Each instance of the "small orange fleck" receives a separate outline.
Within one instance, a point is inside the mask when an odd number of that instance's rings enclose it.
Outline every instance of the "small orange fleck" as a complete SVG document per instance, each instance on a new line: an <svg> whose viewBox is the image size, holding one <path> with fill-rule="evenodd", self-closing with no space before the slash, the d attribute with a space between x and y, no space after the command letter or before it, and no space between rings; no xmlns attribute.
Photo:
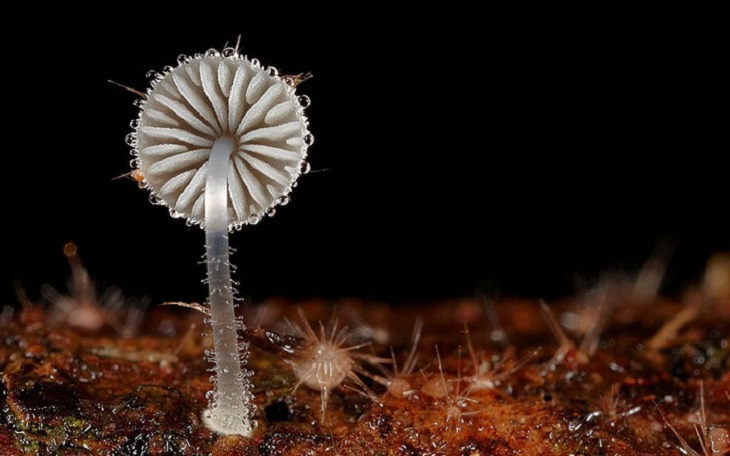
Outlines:
<svg viewBox="0 0 730 456"><path fill-rule="evenodd" d="M131 171L130 176L138 183L142 183L144 180L144 176L140 169L133 169L135 170Z"/></svg>

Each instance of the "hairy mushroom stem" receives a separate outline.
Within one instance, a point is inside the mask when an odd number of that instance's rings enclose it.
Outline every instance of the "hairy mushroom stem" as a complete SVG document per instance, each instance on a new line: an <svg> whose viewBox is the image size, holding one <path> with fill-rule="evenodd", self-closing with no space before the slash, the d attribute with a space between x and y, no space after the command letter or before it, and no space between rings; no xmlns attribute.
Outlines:
<svg viewBox="0 0 730 456"><path fill-rule="evenodd" d="M237 434L250 436L253 428L250 417L252 411L249 374L242 370L242 364L246 359L240 355L248 351L238 345L238 331L246 329L235 318L230 270L228 232L229 220L227 204L227 178L230 155L235 151L236 145L232 137L222 136L215 141L209 158L205 191L205 226L207 275L209 291L210 320L214 343L214 366L216 377L215 388L209 408L205 414L206 425L220 434Z"/></svg>

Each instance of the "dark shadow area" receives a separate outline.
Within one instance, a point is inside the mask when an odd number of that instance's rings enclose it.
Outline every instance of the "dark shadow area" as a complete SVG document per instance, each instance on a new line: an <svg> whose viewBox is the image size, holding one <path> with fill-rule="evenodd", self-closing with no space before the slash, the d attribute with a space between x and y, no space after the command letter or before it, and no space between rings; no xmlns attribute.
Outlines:
<svg viewBox="0 0 730 456"><path fill-rule="evenodd" d="M129 171L129 154L124 139L136 114L135 95L108 83L108 79L145 91L147 70L175 64L178 54L202 52L241 39L241 51L288 74L310 71L315 75L298 89L313 100L307 112L316 141L309 153L313 172L302 177L288 204L274 216L230 236L241 294L258 300L270 296L353 296L392 301L409 301L475 293L551 297L573 293L575 277L594 279L604 270L636 271L662 241L673 246L666 291L677 292L698 279L711 252L730 249L726 123L718 93L727 83L720 80L720 35L707 11L559 11L442 11L431 7L416 11L366 10L336 12L336 21L324 21L303 4L294 11L275 5L228 13L213 27L187 29L183 34L171 25L145 34L150 18L139 10L124 27L70 20L4 37L6 46L5 89L12 96L5 106L1 304L15 302L12 280L19 281L34 300L45 282L62 289L69 273L61 246L72 239L93 277L121 288L127 295L149 295L153 301L203 301L203 233L169 217L165 208L153 206L132 180L117 177Z"/></svg>

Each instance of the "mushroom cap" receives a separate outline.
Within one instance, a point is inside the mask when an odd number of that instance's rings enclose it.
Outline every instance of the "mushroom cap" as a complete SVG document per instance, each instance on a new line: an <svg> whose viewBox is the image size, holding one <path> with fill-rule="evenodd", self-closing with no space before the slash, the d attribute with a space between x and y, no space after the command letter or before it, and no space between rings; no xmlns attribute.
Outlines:
<svg viewBox="0 0 730 456"><path fill-rule="evenodd" d="M153 82L146 94L146 100L139 100L140 111L137 119L132 122L133 131L127 138L127 142L134 147L132 164L143 177L143 185L151 191L151 201L168 206L173 217L185 217L190 224L204 225L204 200L208 158L215 140L223 136L231 136L239 147L231 154L228 172L228 204L229 228L239 228L246 224L255 224L265 215L273 215L275 205L288 203L288 195L300 175L308 169L306 155L313 138L308 129L308 122L303 112L308 103L307 96L296 96L294 85L278 75L275 69L262 67L255 59L251 60L229 48L220 53L214 50L191 57L180 56L176 67L166 67L163 73L149 72Z"/></svg>

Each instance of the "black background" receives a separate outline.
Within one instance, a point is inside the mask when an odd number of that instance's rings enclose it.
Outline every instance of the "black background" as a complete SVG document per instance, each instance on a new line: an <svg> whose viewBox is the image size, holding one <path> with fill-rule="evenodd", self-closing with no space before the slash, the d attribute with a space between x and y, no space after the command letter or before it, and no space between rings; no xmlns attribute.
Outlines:
<svg viewBox="0 0 730 456"><path fill-rule="evenodd" d="M309 154L314 173L302 177L290 203L271 218L231 236L241 293L260 299L273 295L338 297L351 296L398 301L468 295L478 290L492 294L552 297L572 293L575 277L594 279L604 270L635 271L661 241L673 246L666 292L676 292L697 280L710 253L730 247L730 221L727 158L727 81L720 73L724 40L713 9L617 8L594 3L590 8L500 10L429 6L405 7L290 5L251 6L242 2L234 6L210 4L189 11L177 4L175 17L131 7L77 12L64 8L3 15L20 30L5 36L2 206L2 303L14 303L12 280L18 280L35 299L44 282L63 289L68 272L61 245L70 239L78 244L83 262L101 283L118 285L126 294L162 300L203 301L203 233L169 217L166 209L148 204L148 195L129 180L113 178L129 171L129 147L123 142L135 113L134 95L108 83L108 79L145 91L147 70L175 64L177 54L202 52L241 40L242 52L287 74L311 71L315 76L298 88L313 101L307 112L316 141Z"/></svg>

